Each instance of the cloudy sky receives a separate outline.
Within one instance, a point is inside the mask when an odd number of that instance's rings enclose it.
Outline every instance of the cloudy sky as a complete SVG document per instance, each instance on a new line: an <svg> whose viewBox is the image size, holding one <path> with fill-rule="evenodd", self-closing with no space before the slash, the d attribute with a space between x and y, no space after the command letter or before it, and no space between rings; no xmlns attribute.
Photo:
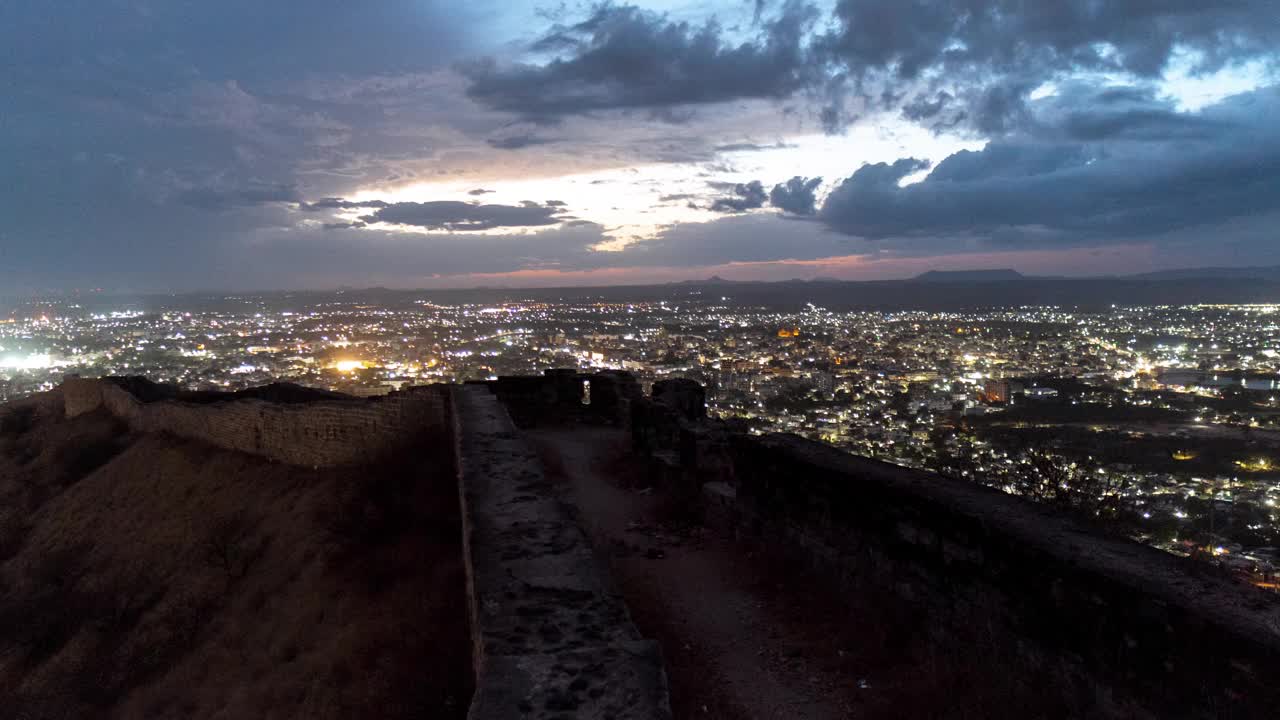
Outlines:
<svg viewBox="0 0 1280 720"><path fill-rule="evenodd" d="M581 285L680 280L717 275L738 279L902 277L930 269L1013 267L1025 272L1083 275L1194 266L1280 264L1280 17L1273 0L1055 0L743 0L619 3L399 0L0 0L0 292L98 287L125 290Z"/></svg>

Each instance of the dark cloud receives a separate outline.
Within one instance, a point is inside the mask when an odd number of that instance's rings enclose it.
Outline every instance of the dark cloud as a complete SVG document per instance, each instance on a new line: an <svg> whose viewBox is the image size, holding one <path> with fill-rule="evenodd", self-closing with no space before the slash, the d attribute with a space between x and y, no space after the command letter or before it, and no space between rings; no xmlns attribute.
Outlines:
<svg viewBox="0 0 1280 720"><path fill-rule="evenodd" d="M692 199L697 197L696 195L687 193L676 193L674 194L666 194L659 197L659 202L672 202Z"/></svg>
<svg viewBox="0 0 1280 720"><path fill-rule="evenodd" d="M383 208L389 204L380 200L364 201L351 201L335 197L328 197L312 202L299 202L299 209L304 212L318 212L343 209L350 209Z"/></svg>
<svg viewBox="0 0 1280 720"><path fill-rule="evenodd" d="M489 60L462 68L472 82L467 93L485 105L540 122L606 109L646 109L656 116L675 120L690 112L687 106L747 98L784 99L799 93L828 100L818 117L828 130L839 130L867 107L900 110L905 118L942 130L963 127L990 135L1020 130L1030 118L1027 105L1033 91L1050 81L1081 72L1118 75L1141 81L1158 78L1175 58L1191 62L1193 71L1212 71L1250 58L1275 57L1280 41L1280 17L1270 0L1132 2L988 0L837 0L830 24L816 36L809 33L818 12L800 0L793 0L757 23L760 35L734 46L715 23L697 27L627 5L603 4L580 23L557 26L530 47L535 54L554 56L550 61L505 66Z"/></svg>
<svg viewBox="0 0 1280 720"><path fill-rule="evenodd" d="M178 194L179 201L190 206L213 211L225 211L233 208L275 203L291 203L298 202L298 192L294 187L283 185L267 185L263 186L235 189L197 188L183 191Z"/></svg>
<svg viewBox="0 0 1280 720"><path fill-rule="evenodd" d="M1172 233L1213 263L1223 247L1238 247L1241 263L1280 252L1264 222L1277 206L1277 102L1263 90L1196 113L1179 112L1152 89L1173 57L1206 71L1261 57L1274 70L1280 38L1274 0L1099 2L1095 0L831 0L836 14L822 19L798 2L742 3L719 10L744 22L729 28L690 20L693 5L670 17L619 5L593 6L582 23L564 20L515 65L497 61L450 69L485 52L509 58L511 37L530 31L498 0L465 2L315 0L306 9L255 0L79 0L69 3L0 3L4 98L0 122L0 287L25 288L107 285L143 289L218 286L252 265L259 285L280 285L298 263L334 275L406 267L425 274L558 266L583 268L798 257L863 248L848 235L885 238L872 247L940 252L992 242L1109 242L1135 236L1163 244ZM811 223L784 221L772 213L745 212L766 203L799 215L811 208L809 180L789 181L771 189L722 184L695 196L665 195L659 180L615 180L619 192L651 192L658 204L699 200L735 216L681 226L620 253L590 253L605 230L554 202L502 205L360 202L348 199L361 189L447 179L481 184L500 176L498 154L520 178L661 161L701 163L706 178L733 177L715 154L778 148L752 141L780 135L753 115L763 103L697 106L750 99L785 100L787 128L816 103L833 132L854 114L890 108L909 122L991 138L985 150L948 157L924 182L899 188L900 179L923 166L912 161L860 169L842 182ZM641 121L654 117L696 124L654 132ZM569 117L562 133L512 119L561 120ZM426 240L395 223L448 230ZM1071 78L1107 77L1119 87L1080 84ZM355 213L384 224L362 233ZM484 236L485 229L528 228L528 232ZM631 117L598 117L610 109L635 110Z"/></svg>
<svg viewBox="0 0 1280 720"><path fill-rule="evenodd" d="M415 226L439 230L462 231L480 231L498 228L533 227L556 225L563 220L556 216L561 212L559 208L543 206L530 202L516 206L489 204L475 204L458 201L433 201L420 203L404 202L391 204L361 218L366 223L384 223Z"/></svg>
<svg viewBox="0 0 1280 720"><path fill-rule="evenodd" d="M765 145L747 142L739 143L724 144L713 147L713 150L718 153L723 152L745 152L793 148L797 146L781 142Z"/></svg>
<svg viewBox="0 0 1280 720"><path fill-rule="evenodd" d="M296 202L412 176L410 164L431 160L437 144L421 127L455 128L463 98L458 80L449 91L430 82L459 58L478 53L476 16L490 12L489 0L461 3L388 0L375 3L317 0L304 7L256 0L76 0L62 3L0 2L0 117L0 219L0 285L11 288L85 285L140 289L209 287L224 284L235 273L219 261L252 244L256 233L296 224ZM393 87L375 102L353 91L380 83ZM463 126L481 138L493 129L477 123Z"/></svg>
<svg viewBox="0 0 1280 720"><path fill-rule="evenodd" d="M1158 98L1154 90L1148 87L1120 86L1099 87L1085 84L1072 84L1060 89L1055 95L1030 104L1032 119L1027 130L1043 137L1094 142L1112 140L1140 140L1207 139L1232 132L1237 125L1233 122L1200 113L1179 112L1167 99Z"/></svg>
<svg viewBox="0 0 1280 720"><path fill-rule="evenodd" d="M466 194L473 196L479 196L485 194L492 193L495 191L491 190L478 188L471 190Z"/></svg>
<svg viewBox="0 0 1280 720"><path fill-rule="evenodd" d="M531 48L537 53L555 53L558 57L544 64L500 65L493 59L461 66L471 82L467 95L489 107L517 114L535 122L549 122L567 115L603 110L642 108L666 113L669 120L684 117L677 106L749 98L783 99L810 84L817 69L808 57L804 36L817 14L809 6L795 1L786 3L776 17L761 24L759 39L733 45L714 21L697 27L628 5L600 4L584 22L555 28Z"/></svg>
<svg viewBox="0 0 1280 720"><path fill-rule="evenodd" d="M965 70L981 66L997 72L1012 72L1030 63L1040 66L1120 70L1149 78L1161 72L1179 44L1204 53L1202 65L1212 69L1244 54L1273 52L1277 31L1272 5L1265 0L1237 0L1215 3L1198 0L1165 0L1161 2L1102 3L1085 0L1028 3L1017 0L954 1L950 0L838 0L835 13L841 26L825 39L826 49L838 55L856 69L884 69L900 80L914 80L934 68Z"/></svg>
<svg viewBox="0 0 1280 720"><path fill-rule="evenodd" d="M763 16L763 13L767 4L767 0L754 0L753 22L759 23Z"/></svg>
<svg viewBox="0 0 1280 720"><path fill-rule="evenodd" d="M762 207L768 197L761 182L757 180L747 183L734 185L732 189L734 197L730 197L717 199L710 208L715 211L726 212L741 212Z"/></svg>
<svg viewBox="0 0 1280 720"><path fill-rule="evenodd" d="M902 110L903 117L914 122L926 124L938 124L935 120L944 112L955 99L953 95L945 91L938 91L931 97L922 96L916 97L903 105Z"/></svg>
<svg viewBox="0 0 1280 720"><path fill-rule="evenodd" d="M845 233L870 237L882 237L895 234L896 226L884 227L885 220L872 219L886 217L897 209L898 182L913 173L928 167L927 161L906 157L891 164L885 163L866 164L833 189L823 206L819 217L830 226ZM906 218L896 218L902 223Z"/></svg>
<svg viewBox="0 0 1280 720"><path fill-rule="evenodd" d="M958 152L938 164L924 181L899 188L899 180L925 165L914 159L864 166L834 189L818 215L829 226L844 233L870 238L907 236L984 237L1003 242L1108 242L1182 230L1270 212L1280 205L1280 130L1272 120L1280 110L1280 90L1269 88L1230 98L1174 125L1179 131L1170 133L1167 117L1154 124L1146 117L1107 124L1087 113L1066 118L1067 128L1090 128L1084 136L1105 135L1114 139L1102 144L1069 139L1051 140L1029 137L989 143L983 150ZM1181 132L1184 127L1231 127L1232 132L1202 135ZM1129 102L1143 97L1122 92L1102 103L1101 119L1115 118L1105 110L1108 101ZM1126 129L1143 128L1126 140Z"/></svg>
<svg viewBox="0 0 1280 720"><path fill-rule="evenodd" d="M816 43L842 88L877 106L901 107L907 118L945 128L963 124L985 133L1001 133L1021 126L1030 92L1064 74L1086 71L1152 79L1160 75L1178 54L1196 59L1196 70L1214 70L1243 59L1273 55L1280 40L1280 19L1271 0L1129 2L988 0L839 0L836 6L837 27ZM837 122L841 107L837 102L829 111Z"/></svg>
<svg viewBox="0 0 1280 720"><path fill-rule="evenodd" d="M557 139L544 137L531 134L523 134L497 138L491 138L485 141L490 146L497 149L510 150L515 150L530 147L558 142Z"/></svg>
<svg viewBox="0 0 1280 720"><path fill-rule="evenodd" d="M549 200L544 203L547 207L566 207L567 203L563 201L557 200Z"/></svg>
<svg viewBox="0 0 1280 720"><path fill-rule="evenodd" d="M806 178L796 176L784 183L775 185L770 192L769 201L772 206L791 214L807 216L815 214L816 210L816 191L822 181L822 177Z"/></svg>

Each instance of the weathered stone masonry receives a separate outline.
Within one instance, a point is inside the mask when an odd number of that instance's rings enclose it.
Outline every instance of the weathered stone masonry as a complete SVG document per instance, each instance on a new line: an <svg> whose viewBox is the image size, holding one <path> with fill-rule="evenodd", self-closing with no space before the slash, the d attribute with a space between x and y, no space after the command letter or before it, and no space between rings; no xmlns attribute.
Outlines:
<svg viewBox="0 0 1280 720"><path fill-rule="evenodd" d="M108 379L68 378L62 385L63 402L68 418L103 407L138 432L166 432L177 436L204 441L221 448L263 456L276 461L305 466L336 466L367 462L406 445L425 434L448 432L447 388L440 386L415 387L380 398L328 400L283 405L249 398L197 404L173 400L143 402L118 383Z"/></svg>
<svg viewBox="0 0 1280 720"><path fill-rule="evenodd" d="M1021 662L1045 668L1092 696L1134 702L1159 717L1275 717L1280 703L1280 605L1256 590L1215 577L1189 574L1185 561L1141 544L1103 535L1038 505L981 486L858 457L793 436L732 437L732 492L708 493L740 536L779 544L847 588L884 588L925 614L932 626L981 651L984 645L1015 649Z"/></svg>
<svg viewBox="0 0 1280 720"><path fill-rule="evenodd" d="M515 425L604 423L630 428L638 457L646 459L660 483L701 504L709 520L748 542L763 543L797 558L848 589L890 595L912 608L929 630L972 643L977 657L985 646L1012 650L1027 664L1050 669L1087 693L1162 717L1273 717L1280 704L1280 609L1274 599L1218 578L1188 573L1184 562L1152 548L1106 536L1036 505L971 483L875 462L793 436L740 434L706 418L702 390L689 381L662 381L646 399L626 374L589 375L562 372L455 388L417 388L376 400L325 400L288 405L249 399L201 404L164 400L145 403L112 381L67 380L59 403L69 417L105 407L140 432L162 431L305 466L358 463L434 430L452 435L459 476L477 680L471 718L669 717L663 669L655 644L640 637L577 526ZM583 404L584 382L591 382L591 404ZM50 399L34 400L44 413Z"/></svg>
<svg viewBox="0 0 1280 720"><path fill-rule="evenodd" d="M458 475L476 687L469 714L471 719L612 718L616 720L670 720L665 671L657 644L640 636L573 514L562 505L539 460L516 430L505 408L484 385L420 387L369 400L338 398L279 404L240 396L193 404L171 398L178 391L170 387L149 402L129 390L139 385L157 387L136 379L90 380L70 377L56 394L32 400L72 417L104 408L138 432L163 432L302 466L330 466L362 463L394 450L439 453L439 438L449 437ZM594 422L620 422L627 407L618 393L603 390L604 399L593 408L581 403L582 382L561 374L558 387L574 416ZM600 387L615 387L607 377Z"/></svg>
<svg viewBox="0 0 1280 720"><path fill-rule="evenodd" d="M665 674L657 644L640 636L583 531L545 476L539 460L488 387L472 385L455 392L455 438L464 526L464 537L477 689L468 717L474 720L577 718L611 718L615 720L665 720L671 718Z"/></svg>
<svg viewBox="0 0 1280 720"><path fill-rule="evenodd" d="M651 399L632 397L628 402L634 449L668 491L701 504L708 520L749 543L763 544L805 563L846 590L890 596L910 609L928 631L972 647L977 661L993 648L1018 659L1014 674L1033 666L1046 670L1117 716L1140 710L1156 717L1275 718L1280 707L1280 605L1274 597L1209 574L1189 572L1188 562L1147 546L1106 535L1034 503L968 482L873 461L791 435L748 436L706 418L702 389L687 379L655 382ZM554 397L554 393L539 395L535 378L527 378L517 398ZM574 416L550 410L542 421Z"/></svg>
<svg viewBox="0 0 1280 720"><path fill-rule="evenodd" d="M929 630L973 647L976 662L993 649L1019 658L1014 674L1036 665L1050 672L1115 716L1140 711L1156 717L1275 717L1280 706L1280 605L1275 598L1210 575L1189 573L1187 562L1142 544L1107 536L1043 507L976 484L866 459L794 436L749 436L706 418L702 387L688 379L655 382L650 399L627 393L625 404L611 404L627 418L601 415L610 424L630 425L636 453L666 490L702 506L708 520L747 542L765 544L811 567L846 591L883 594L914 609ZM499 397L518 407L513 416L526 425L575 424L590 420L573 388L591 375L560 373L541 378L503 378L492 384Z"/></svg>

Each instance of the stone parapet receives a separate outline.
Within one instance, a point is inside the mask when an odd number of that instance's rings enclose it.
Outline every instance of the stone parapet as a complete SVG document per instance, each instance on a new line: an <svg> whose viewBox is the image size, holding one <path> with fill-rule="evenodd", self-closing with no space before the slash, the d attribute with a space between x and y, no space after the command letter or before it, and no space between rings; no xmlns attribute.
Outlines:
<svg viewBox="0 0 1280 720"><path fill-rule="evenodd" d="M468 717L472 720L576 718L613 718L617 720L662 720L670 717L666 678L656 643L641 638L584 533L543 473L541 462L517 430L506 410L485 385L472 385L456 390L454 405L455 438L464 527L464 545L477 680L475 696Z"/></svg>
<svg viewBox="0 0 1280 720"><path fill-rule="evenodd" d="M70 377L61 386L66 416L72 417L104 407L136 432L164 432L185 438L199 440L224 449L246 452L293 465L320 467L365 463L411 443L414 439L430 433L444 433L447 429L447 388L440 386L417 387L370 399L342 398L293 403L278 403L230 395L224 400L196 403L173 399L143 400L130 389L143 383L123 378L86 379ZM170 390L176 397L176 390L162 386L150 386Z"/></svg>

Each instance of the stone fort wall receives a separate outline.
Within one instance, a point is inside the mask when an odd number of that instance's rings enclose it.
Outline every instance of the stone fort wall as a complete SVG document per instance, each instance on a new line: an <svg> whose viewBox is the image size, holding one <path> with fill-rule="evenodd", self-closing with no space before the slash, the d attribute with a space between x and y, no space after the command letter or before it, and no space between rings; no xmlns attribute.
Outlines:
<svg viewBox="0 0 1280 720"><path fill-rule="evenodd" d="M666 674L656 641L642 637L576 516L560 499L560 489L544 474L541 462L489 387L477 383L455 390L454 435L463 520L463 540L477 688L467 717L471 720L561 720L569 718L628 720L671 720Z"/></svg>
<svg viewBox="0 0 1280 720"><path fill-rule="evenodd" d="M631 413L631 402L642 397L639 383L627 372L609 371L594 373L583 373L569 369L552 369L539 376L505 376L493 381L479 381L468 384L486 386L503 404L517 425L526 428L542 425L582 424L626 425Z"/></svg>
<svg viewBox="0 0 1280 720"><path fill-rule="evenodd" d="M921 631L973 649L974 662L1008 662L1010 675L1024 677L1033 670L1056 679L1092 706L1091 715L1102 717L1274 717L1280 698L1280 598L1215 574L1213 569L1113 535L1026 500L969 482L868 459L792 435L751 435L706 418L702 389L690 380L656 382L651 398L631 398L628 421L638 462L646 462L656 483L683 501L700 505L709 521L747 544L766 547L810 568L831 582L834 590L888 598L909 612ZM538 395L532 378L515 398L554 398L554 393ZM573 414L552 411L543 418L558 423Z"/></svg>
<svg viewBox="0 0 1280 720"><path fill-rule="evenodd" d="M1003 657L1020 665L1010 673L1034 669L1059 679L1078 697L1092 698L1097 716L1129 717L1143 710L1157 717L1274 717L1280 693L1280 601L1272 595L1213 574L1213 570L1138 543L1108 535L1031 502L971 483L862 458L791 435L732 436L725 481L713 482L704 494L723 524L744 540L775 545L852 593L874 588L908 605L930 628L974 649L975 657Z"/></svg>
<svg viewBox="0 0 1280 720"><path fill-rule="evenodd" d="M465 539L478 670L475 717L507 717L531 697L554 688L548 667L608 665L611 685L650 701L634 717L664 717L664 682L651 645L637 637L612 593L589 568L580 530L559 512L535 455L523 445L516 426L602 422L631 428L638 460L649 464L659 481L701 505L710 520L747 542L767 545L815 569L840 589L884 595L908 607L923 629L972 644L975 663L1012 655L1010 674L1046 668L1098 703L1098 716L1274 718L1280 697L1280 607L1274 597L1200 571L1175 556L1085 526L1042 507L975 484L881 463L790 435L747 436L706 418L700 388L687 381L663 381L644 399L626 377L554 373L541 378L513 378L463 390L423 387L375 400L327 400L289 405L250 400L196 404L167 400L145 403L113 382L69 379L62 391L66 414L73 415L105 407L139 431L164 431L300 465L337 465L362 461L403 444L417 432L450 432L457 448L467 534ZM589 611L567 616L542 640L510 625L526 605L552 612L568 600L589 604ZM605 628L617 635L574 648L559 639ZM582 403L583 380L592 380L592 404ZM581 629L574 624L593 612L604 618ZM550 534L529 543L528 527ZM462 398L463 412L452 413L454 398Z"/></svg>
<svg viewBox="0 0 1280 720"><path fill-rule="evenodd" d="M371 461L424 435L448 432L448 389L440 386L415 387L379 398L327 400L287 404L244 398L204 403L163 400L145 403L124 387L108 379L68 378L61 387L66 416L71 417L103 407L138 432L166 432L177 436L203 441L221 448L254 454L290 464L319 467L355 464Z"/></svg>

